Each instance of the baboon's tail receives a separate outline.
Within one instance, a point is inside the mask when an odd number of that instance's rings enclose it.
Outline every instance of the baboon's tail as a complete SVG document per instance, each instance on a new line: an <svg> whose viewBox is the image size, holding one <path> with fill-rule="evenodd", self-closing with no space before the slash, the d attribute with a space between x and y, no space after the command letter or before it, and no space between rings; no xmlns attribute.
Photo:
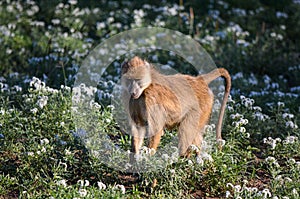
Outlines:
<svg viewBox="0 0 300 199"><path fill-rule="evenodd" d="M216 129L216 136L217 140L222 139L221 132L222 127L222 123L225 111L227 101L230 93L231 83L231 78L227 70L223 68L219 68L209 72L211 73L201 75L201 76L207 84L208 84L214 80L219 77L223 77L225 80L225 91L222 102L220 112Z"/></svg>

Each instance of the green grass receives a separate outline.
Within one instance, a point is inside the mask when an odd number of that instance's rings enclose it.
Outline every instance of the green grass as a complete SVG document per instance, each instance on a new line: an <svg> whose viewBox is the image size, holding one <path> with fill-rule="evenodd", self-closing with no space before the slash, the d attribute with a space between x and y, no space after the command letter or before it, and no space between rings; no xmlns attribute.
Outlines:
<svg viewBox="0 0 300 199"><path fill-rule="evenodd" d="M266 115L260 107L256 106L254 100L243 96L239 98L232 97L228 105L227 117L224 124L223 133L225 144L222 150L218 150L214 140L215 129L213 125L207 132L206 138L207 146L202 157L203 161L199 163L195 157L188 159L182 159L162 169L136 174L124 173L109 167L90 153L80 139L74 134L76 122L72 121L71 106L71 95L70 88L64 87L58 90L48 88L35 78L25 95L20 92L5 91L1 93L1 101L2 101L0 122L1 126L1 157L0 192L2 196L16 196L32 198L49 197L59 198L84 197L89 198L150 197L187 197L195 195L224 197L228 195L245 198L260 198L264 195L297 197L295 195L299 190L300 155L299 128L295 127L297 116L289 113L283 103L274 104L269 115ZM104 131L113 138L114 142L126 150L129 145L129 137L118 130L118 126L114 122L111 108L106 108L99 105L91 115L99 119L99 131ZM19 102L9 100L11 96L18 98ZM42 107L40 99L47 99ZM170 139L171 132L167 132L166 139ZM105 183L105 189L97 184ZM157 181L153 188L153 181ZM121 189L124 185L125 193Z"/></svg>

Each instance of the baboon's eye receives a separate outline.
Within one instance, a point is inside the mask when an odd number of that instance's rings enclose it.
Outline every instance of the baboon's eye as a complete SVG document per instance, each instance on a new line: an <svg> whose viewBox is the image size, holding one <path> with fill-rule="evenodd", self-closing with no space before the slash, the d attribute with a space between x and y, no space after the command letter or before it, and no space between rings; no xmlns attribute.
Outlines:
<svg viewBox="0 0 300 199"><path fill-rule="evenodd" d="M139 86L142 87L144 84L144 82L140 80L139 80L137 81L136 81Z"/></svg>
<svg viewBox="0 0 300 199"><path fill-rule="evenodd" d="M132 79L126 79L126 83L129 84L132 82Z"/></svg>

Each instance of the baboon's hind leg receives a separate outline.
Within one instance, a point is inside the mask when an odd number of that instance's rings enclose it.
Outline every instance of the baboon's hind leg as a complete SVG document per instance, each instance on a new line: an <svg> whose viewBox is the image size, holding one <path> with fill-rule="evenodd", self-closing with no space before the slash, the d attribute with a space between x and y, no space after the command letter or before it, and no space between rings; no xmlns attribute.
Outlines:
<svg viewBox="0 0 300 199"><path fill-rule="evenodd" d="M203 139L203 130L200 130L198 136L197 134L193 142L193 145L197 146L198 148L195 152L198 157L200 156L202 143Z"/></svg>
<svg viewBox="0 0 300 199"><path fill-rule="evenodd" d="M196 109L195 111L191 111L188 113L180 124L179 129L178 136L179 142L178 146L179 150L179 155L182 157L189 157L190 155L189 148L193 143L194 141L199 142L199 140L195 137L198 137L199 133L198 125L197 121L199 121L200 115L200 114Z"/></svg>

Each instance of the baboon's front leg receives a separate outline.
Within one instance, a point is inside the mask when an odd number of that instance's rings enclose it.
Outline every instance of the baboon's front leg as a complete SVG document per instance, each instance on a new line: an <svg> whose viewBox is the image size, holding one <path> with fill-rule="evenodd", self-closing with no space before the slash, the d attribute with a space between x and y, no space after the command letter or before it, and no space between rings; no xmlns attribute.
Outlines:
<svg viewBox="0 0 300 199"><path fill-rule="evenodd" d="M131 143L132 152L135 154L139 154L139 150L141 147L143 142L143 138L138 137L134 137L133 135Z"/></svg>
<svg viewBox="0 0 300 199"><path fill-rule="evenodd" d="M137 127L137 126L133 124L131 128L132 137L131 144L131 151L132 153L130 159L131 157L131 161L134 160L134 156L137 154L139 154L139 151L143 143L144 138L145 136L146 128L144 127Z"/></svg>
<svg viewBox="0 0 300 199"><path fill-rule="evenodd" d="M163 130L161 130L158 132L153 136L149 139L149 143L148 148L151 149L152 149L151 152L151 155L155 155L153 154L155 153L160 142L161 137L163 134ZM154 151L152 151L153 150L154 148Z"/></svg>

